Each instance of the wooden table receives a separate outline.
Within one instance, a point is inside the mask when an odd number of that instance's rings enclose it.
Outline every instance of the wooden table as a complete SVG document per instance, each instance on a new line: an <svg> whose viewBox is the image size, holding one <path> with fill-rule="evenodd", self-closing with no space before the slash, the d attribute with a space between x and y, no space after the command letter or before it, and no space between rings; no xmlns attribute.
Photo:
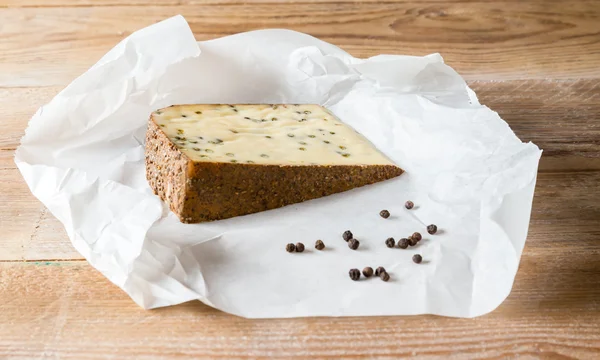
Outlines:
<svg viewBox="0 0 600 360"><path fill-rule="evenodd" d="M249 0L243 1L207 0L0 0L0 248L0 358L25 359L38 358L169 357L220 358L295 357L397 357L418 355L424 358L457 359L488 358L600 359L600 1L586 0L557 1L481 0L475 1L417 0L311 0L295 1ZM185 15L199 41L254 29L284 27L308 33L338 45L359 58L384 53L425 55L437 51L470 82L484 104L499 112L523 141L533 141L543 149L529 235L513 291L506 301L493 313L476 319L455 319L432 316L353 318L312 318L280 320L247 320L223 313L197 302L151 311L140 310L123 292L88 265L72 247L60 223L31 195L13 162L13 154L31 115L120 40L136 30L177 13Z"/></svg>

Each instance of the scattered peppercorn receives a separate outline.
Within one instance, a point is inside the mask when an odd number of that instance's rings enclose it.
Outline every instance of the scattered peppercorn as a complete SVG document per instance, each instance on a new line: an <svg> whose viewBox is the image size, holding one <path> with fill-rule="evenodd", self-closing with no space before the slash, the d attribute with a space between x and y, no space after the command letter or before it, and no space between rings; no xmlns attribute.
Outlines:
<svg viewBox="0 0 600 360"><path fill-rule="evenodd" d="M416 240L418 243L422 238L422 237L420 233L418 232L416 232L411 235L411 238Z"/></svg>
<svg viewBox="0 0 600 360"><path fill-rule="evenodd" d="M409 238L408 239L408 244L411 246L416 246L418 242L417 240L411 237Z"/></svg>
<svg viewBox="0 0 600 360"><path fill-rule="evenodd" d="M353 238L353 235L351 231L349 230L348 230L343 233L343 239L346 241L348 241Z"/></svg>
<svg viewBox="0 0 600 360"><path fill-rule="evenodd" d="M348 242L348 245L350 249L354 250L358 249L359 245L360 244L358 240L354 239L350 239Z"/></svg>
<svg viewBox="0 0 600 360"><path fill-rule="evenodd" d="M386 272L384 271L380 273L379 277L385 282L389 281L390 277L390 275Z"/></svg>
<svg viewBox="0 0 600 360"><path fill-rule="evenodd" d="M390 237L391 238L386 239L385 243L388 248L393 248L395 246L395 242L394 238Z"/></svg>
<svg viewBox="0 0 600 360"><path fill-rule="evenodd" d="M414 203L413 202L409 200L410 201L406 201L405 205L406 209L412 209L414 207Z"/></svg>
<svg viewBox="0 0 600 360"><path fill-rule="evenodd" d="M409 244L409 239L405 238L401 238L398 242L398 247L402 249L404 249L408 248Z"/></svg>
<svg viewBox="0 0 600 360"><path fill-rule="evenodd" d="M368 278L372 276L373 274L373 269L370 267L365 267L362 272L363 275Z"/></svg>
<svg viewBox="0 0 600 360"><path fill-rule="evenodd" d="M414 254L412 258L413 262L418 264L422 262L422 256L419 254Z"/></svg>
<svg viewBox="0 0 600 360"><path fill-rule="evenodd" d="M299 243L296 243L295 247L295 251L298 252L303 252L305 249L305 247L303 243L297 242Z"/></svg>
<svg viewBox="0 0 600 360"><path fill-rule="evenodd" d="M389 218L390 214L391 213L387 210L383 210L382 211L381 210L379 214L382 218L386 219Z"/></svg>
<svg viewBox="0 0 600 360"><path fill-rule="evenodd" d="M385 268L384 268L380 266L375 270L375 275L379 277L382 272L386 272Z"/></svg>
<svg viewBox="0 0 600 360"><path fill-rule="evenodd" d="M296 246L292 243L290 243L286 245L286 251L291 253L295 251L296 250Z"/></svg>
<svg viewBox="0 0 600 360"><path fill-rule="evenodd" d="M359 270L357 269L350 269L349 271L349 275L352 280L355 281L359 280L361 274Z"/></svg>
<svg viewBox="0 0 600 360"><path fill-rule="evenodd" d="M436 233L437 231L437 226L433 224L427 226L427 232L432 235Z"/></svg>
<svg viewBox="0 0 600 360"><path fill-rule="evenodd" d="M318 250L322 250L326 247L325 246L322 240L317 240L315 244L315 248Z"/></svg>

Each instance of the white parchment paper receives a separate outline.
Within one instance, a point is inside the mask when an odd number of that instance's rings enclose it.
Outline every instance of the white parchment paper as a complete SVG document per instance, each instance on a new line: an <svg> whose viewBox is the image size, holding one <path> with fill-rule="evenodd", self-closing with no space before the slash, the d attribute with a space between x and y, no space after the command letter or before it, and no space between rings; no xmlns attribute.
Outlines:
<svg viewBox="0 0 600 360"><path fill-rule="evenodd" d="M286 30L261 30L198 43L180 15L139 31L126 38L34 115L14 159L34 195L63 223L75 248L96 268L144 308L155 308L197 299L226 312L254 318L270 317L435 314L459 317L481 316L497 307L510 292L527 233L540 150L533 143L522 143L495 112L481 105L461 77L436 54L423 57L383 55L364 60L354 58L337 47L304 34ZM178 103L317 103L326 106L407 171L399 178L343 193L271 211L210 223L186 225L178 221L151 191L145 179L143 142L149 115L155 109ZM392 277L387 284L377 278L355 282L349 280L348 269L384 266ZM419 230L425 238L418 246L405 250L385 248L384 239L404 237ZM362 243L358 251L350 251L340 234L349 228ZM308 249L302 254L286 254L285 243L301 241ZM429 237L424 227L432 222L438 225L440 233ZM316 239L322 239L328 248L317 252L313 246ZM410 260L414 253L423 254L424 263L417 265ZM410 212L402 207L409 198L418 206ZM393 215L385 221L377 213L387 208Z"/></svg>

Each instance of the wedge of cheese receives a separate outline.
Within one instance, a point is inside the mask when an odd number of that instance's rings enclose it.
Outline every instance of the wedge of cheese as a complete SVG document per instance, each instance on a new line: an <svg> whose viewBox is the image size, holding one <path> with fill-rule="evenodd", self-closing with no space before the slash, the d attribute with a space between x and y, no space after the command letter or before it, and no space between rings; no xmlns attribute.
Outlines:
<svg viewBox="0 0 600 360"><path fill-rule="evenodd" d="M268 210L336 193L399 176L403 172L367 140L324 108L317 105L177 105L155 111L150 118L146 139L146 175L152 189L184 223L191 223L222 219Z"/></svg>

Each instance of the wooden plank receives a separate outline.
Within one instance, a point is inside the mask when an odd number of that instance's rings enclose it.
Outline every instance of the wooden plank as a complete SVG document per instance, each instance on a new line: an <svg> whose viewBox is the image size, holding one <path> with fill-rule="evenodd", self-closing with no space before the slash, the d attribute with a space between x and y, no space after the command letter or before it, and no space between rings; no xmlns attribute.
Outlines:
<svg viewBox="0 0 600 360"><path fill-rule="evenodd" d="M139 0L0 0L0 8L25 8L30 7L34 8L45 7L100 7L123 6L137 6L146 5L159 6L216 5L253 4L278 3L301 4L322 3L336 5L340 4L344 5L360 3L414 3L414 0L242 0ZM434 3L465 3L470 2L470 0L435 0ZM504 0L503 3L512 3L522 1L520 0ZM481 2L498 2L498 0L478 0ZM559 2L562 0L545 0L549 3L555 2Z"/></svg>
<svg viewBox="0 0 600 360"><path fill-rule="evenodd" d="M12 260L17 261L37 259L80 259L81 257L69 242L63 226L30 192L12 161L12 151L0 151L0 228L2 232L0 244L0 261ZM9 169L8 164L12 165Z"/></svg>
<svg viewBox="0 0 600 360"><path fill-rule="evenodd" d="M537 142L545 151L540 167L542 171L600 170L600 130L596 125L600 119L600 96L597 91L600 80L580 80L575 81L544 81L472 82L471 86L478 92L481 101L500 113L523 140ZM0 136L0 148L8 149L0 152L0 226L3 230L3 238L0 244L0 260L77 259L81 256L74 250L66 237L63 227L29 192L13 162L13 152L30 116L38 105L47 101L58 91L58 87L47 88L29 88L0 89L0 117L5 119L7 126ZM541 191L552 186L552 182L544 181L555 174L540 174L529 242L548 235L547 230L561 234L563 240L569 237L571 229L567 227L579 224L581 213L579 206L586 202L586 209L597 209L591 201L600 199L594 181L600 181L598 177L587 178L585 174L559 174L555 182L575 181L572 185L560 189L561 198L574 199L571 208L561 214L574 215L567 223L555 222L553 210L563 205L557 203L556 194L544 195ZM543 217L537 209L548 204L550 216ZM599 229L586 227L584 233L590 236ZM576 181L583 181L583 186Z"/></svg>
<svg viewBox="0 0 600 360"><path fill-rule="evenodd" d="M540 166L540 171L591 170L600 170L600 129L597 125L600 121L600 79L574 80L470 81L470 85L476 92L481 102L499 113L523 141L532 141L545 151ZM0 149L14 150L18 144L29 119L35 112L37 108L47 102L59 91L62 87L45 87L43 88L0 88L0 116L3 120L4 129L0 134ZM0 161L0 166L14 168L11 161Z"/></svg>
<svg viewBox="0 0 600 360"><path fill-rule="evenodd" d="M481 103L496 111L507 122L522 141L533 141L544 151L540 167L541 171L559 171L585 169L600 169L600 102L600 80L555 80L533 81L529 80L509 81L475 81L468 83L477 94Z"/></svg>
<svg viewBox="0 0 600 360"><path fill-rule="evenodd" d="M34 115L38 108L47 103L63 88L61 87L36 87L32 88L0 88L0 117L3 127L0 133L0 151L5 150L14 150L18 145L27 125L30 118ZM4 162L0 162L0 168L8 165Z"/></svg>
<svg viewBox="0 0 600 360"><path fill-rule="evenodd" d="M483 1L453 3L428 0L417 5L411 2L301 3L247 3L243 2L172 6L132 6L4 8L0 12L0 63L4 64L0 77L0 87L64 85L83 72L119 41L134 31L175 14L184 14L198 39L203 40L261 28L289 28L307 33L340 46L355 56L364 57L385 53L421 55L434 52L442 52L448 63L469 79L523 79L562 78L600 78L600 71L597 66L600 56L600 9L595 1L579 0L570 2L568 7L562 3L538 0L525 2Z"/></svg>
<svg viewBox="0 0 600 360"><path fill-rule="evenodd" d="M535 196L527 247L554 249L558 253L571 249L600 250L600 186L600 171L539 173ZM0 170L0 226L3 230L3 237L0 243L0 260L9 261L49 259L81 259L80 255L73 249L61 225L29 192L17 171L13 169Z"/></svg>
<svg viewBox="0 0 600 360"><path fill-rule="evenodd" d="M54 357L79 359L83 358L130 357L141 359L163 357L216 358L286 358L381 357L392 358L421 356L431 359L447 359L451 353L453 359L494 358L592 359L600 356L600 333L597 328L600 317L600 267L597 260L598 253L581 251L550 256L542 253L525 254L512 295L495 312L476 319L455 319L430 316L401 317L313 318L273 320L248 320L226 314L197 302L151 311L142 311L119 289L84 262L0 263L0 288L8 291L0 291L0 323L7 325L0 328L0 358L22 359Z"/></svg>

